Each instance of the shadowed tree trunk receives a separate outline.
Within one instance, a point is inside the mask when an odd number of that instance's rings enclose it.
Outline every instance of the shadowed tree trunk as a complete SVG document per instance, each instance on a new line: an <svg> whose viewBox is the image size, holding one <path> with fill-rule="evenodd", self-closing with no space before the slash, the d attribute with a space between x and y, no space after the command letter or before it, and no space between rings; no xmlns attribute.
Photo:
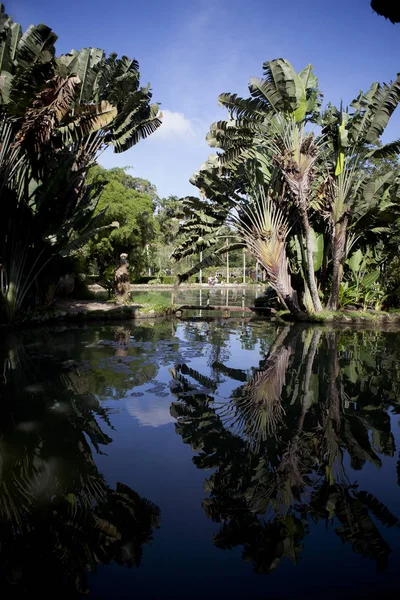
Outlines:
<svg viewBox="0 0 400 600"><path fill-rule="evenodd" d="M333 233L332 246L332 252L333 266L331 292L328 302L328 308L335 311L338 310L339 302L339 295L340 287L343 275L343 261L345 253L347 226L347 217L341 222L336 225Z"/></svg>
<svg viewBox="0 0 400 600"><path fill-rule="evenodd" d="M329 409L329 415L333 422L335 422L336 426L340 427L340 402L339 383L340 369L338 351L338 332L333 332L326 333L328 345L328 388L327 393Z"/></svg>
<svg viewBox="0 0 400 600"><path fill-rule="evenodd" d="M306 208L301 205L301 218L303 231L306 243L306 251L307 263L305 266L306 277L315 312L322 312L322 305L319 297L315 275L314 268L314 264L311 234L311 229Z"/></svg>

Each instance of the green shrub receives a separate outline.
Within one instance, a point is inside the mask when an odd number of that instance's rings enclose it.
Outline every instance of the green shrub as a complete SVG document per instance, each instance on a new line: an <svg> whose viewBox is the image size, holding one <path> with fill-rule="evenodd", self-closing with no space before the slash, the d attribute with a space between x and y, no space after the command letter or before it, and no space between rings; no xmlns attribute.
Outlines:
<svg viewBox="0 0 400 600"><path fill-rule="evenodd" d="M130 296L132 302L143 305L147 306L151 306L151 308L155 308L157 306L171 306L170 298L166 298L164 294L155 292L143 293L138 293L132 292Z"/></svg>
<svg viewBox="0 0 400 600"><path fill-rule="evenodd" d="M172 284L172 285L176 283L176 277L173 275L170 275L166 276L162 276L161 279L162 283L165 284Z"/></svg>

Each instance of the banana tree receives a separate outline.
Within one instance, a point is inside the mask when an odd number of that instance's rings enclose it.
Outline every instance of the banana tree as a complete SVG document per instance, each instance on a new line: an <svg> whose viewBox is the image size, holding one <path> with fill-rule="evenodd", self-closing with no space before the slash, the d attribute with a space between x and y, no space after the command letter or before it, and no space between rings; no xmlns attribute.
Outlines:
<svg viewBox="0 0 400 600"><path fill-rule="evenodd" d="M224 219L229 222L235 214L244 214L246 205L253 207L262 192L280 210L288 225L288 245L283 244L289 260L289 266L303 277L304 297L299 299L310 313L322 310L322 297L326 298L328 307L333 310L338 309L344 262L350 247L348 235L366 237L366 225L376 236L386 228L379 221L399 202L398 165L394 159L400 151L399 140L382 146L381 137L400 98L400 78L389 84L374 83L366 94L361 92L347 111L330 106L320 116L321 98L317 80L310 65L297 74L290 64L281 58L264 64L264 79L250 78L250 98L244 99L234 94L221 94L218 102L229 111L229 119L212 124L207 139L210 145L220 150L219 154L210 158L192 178L191 182L200 190L203 198L196 201L196 210L210 216L220 227ZM379 159L388 161L383 173L373 166ZM255 251L255 245L247 234L242 240ZM294 287L301 288L292 277ZM296 305L289 309L296 313ZM314 123L319 129L311 129Z"/></svg>
<svg viewBox="0 0 400 600"><path fill-rule="evenodd" d="M400 142L396 141L385 145L381 145L381 137L392 115L400 100L400 77L388 84L374 83L366 94L362 92L351 104L351 111L339 110L331 106L321 117L322 133L326 139L328 148L325 165L330 165L326 189L327 206L322 209L329 223L332 252L332 281L328 307L333 310L337 310L339 301L339 292L342 279L348 230L355 227L358 221L366 214L380 204L386 202L393 193L393 185L399 170L395 168L380 176L369 170L369 165L374 159L396 156L400 149Z"/></svg>
<svg viewBox="0 0 400 600"><path fill-rule="evenodd" d="M277 59L263 64L264 79L251 78L249 86L251 98L247 99L238 98L235 94L221 94L218 103L229 110L230 120L212 124L207 138L211 146L221 149L220 162L223 166L237 166L250 160L258 162L258 171L263 173L263 183L279 191L280 201L286 205L290 204L295 218L299 222L305 242L306 253L303 267L314 310L318 312L322 310L315 274L311 232L310 216L312 209L311 188L315 175L315 165L319 158L323 149L323 143L305 128L306 123L315 119L320 109L321 99L316 78L310 64L298 74L287 60ZM247 184L247 192L252 185Z"/></svg>

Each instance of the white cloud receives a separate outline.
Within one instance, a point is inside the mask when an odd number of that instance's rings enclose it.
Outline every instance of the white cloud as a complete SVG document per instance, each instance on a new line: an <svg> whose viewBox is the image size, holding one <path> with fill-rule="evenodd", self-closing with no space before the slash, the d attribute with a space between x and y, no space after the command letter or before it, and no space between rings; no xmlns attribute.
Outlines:
<svg viewBox="0 0 400 600"><path fill-rule="evenodd" d="M166 109L162 111L162 125L150 138L166 139L170 140L175 139L186 139L194 137L195 134L192 123L183 113L170 111Z"/></svg>
<svg viewBox="0 0 400 600"><path fill-rule="evenodd" d="M142 399L135 399L137 398L127 400L126 405L128 413L132 416L135 417L142 426L146 426L157 427L169 424L175 422L175 420L170 414L170 404L167 400L152 399L151 401Z"/></svg>

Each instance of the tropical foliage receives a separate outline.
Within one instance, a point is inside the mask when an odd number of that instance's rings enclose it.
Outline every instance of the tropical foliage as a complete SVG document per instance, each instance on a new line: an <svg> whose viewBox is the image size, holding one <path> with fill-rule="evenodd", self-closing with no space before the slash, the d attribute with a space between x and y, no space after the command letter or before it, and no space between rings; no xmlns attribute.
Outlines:
<svg viewBox="0 0 400 600"><path fill-rule="evenodd" d="M397 154L400 147L397 141L383 145L381 137L400 99L400 78L389 84L373 84L367 93L361 92L348 109L329 105L322 110L322 96L311 64L298 73L287 60L277 59L263 64L263 78L250 78L250 98L244 99L234 94L221 94L218 103L229 111L229 119L212 124L207 137L209 144L219 150L219 155L211 156L190 181L200 190L202 198L188 197L183 203L192 216L181 226L187 240L174 250L176 259L194 252L200 243L212 247L214 256L222 252L221 231L228 224L241 246L245 246L262 265L283 304L293 312L320 312L324 304L334 310L338 308L346 262L354 251L370 248L380 275L389 256L383 252L382 245L398 225L398 167ZM369 306L372 302L364 297L362 302Z"/></svg>
<svg viewBox="0 0 400 600"><path fill-rule="evenodd" d="M141 190L146 189L145 181L129 176L124 169L117 168L106 170L98 165L90 169L87 180L88 184L102 187L101 196L94 212L94 216L102 230L95 234L76 254L85 261L81 265L85 273L95 269L100 275L100 281L107 279L107 273L113 278L114 270L119 261L120 254L126 251L133 276L140 275L147 260L146 251L146 246L157 238L158 224L154 217L155 203L151 195ZM114 222L118 223L118 227L112 228Z"/></svg>
<svg viewBox="0 0 400 600"><path fill-rule="evenodd" d="M20 26L6 15L2 4L0 10L0 176L1 206L0 232L1 294L3 307L9 319L13 319L19 310L35 303L55 276L59 277L63 270L60 262L55 269L56 257L64 256L91 237L100 224L102 212L93 217L102 187L94 182L89 185L86 180L88 168L94 164L100 152L109 147L116 152L123 152L156 130L160 124L158 104L152 104L150 87L140 88L138 61L112 54L107 57L102 49L87 48L56 57L55 44L56 36L46 25L30 26L23 35Z"/></svg>

